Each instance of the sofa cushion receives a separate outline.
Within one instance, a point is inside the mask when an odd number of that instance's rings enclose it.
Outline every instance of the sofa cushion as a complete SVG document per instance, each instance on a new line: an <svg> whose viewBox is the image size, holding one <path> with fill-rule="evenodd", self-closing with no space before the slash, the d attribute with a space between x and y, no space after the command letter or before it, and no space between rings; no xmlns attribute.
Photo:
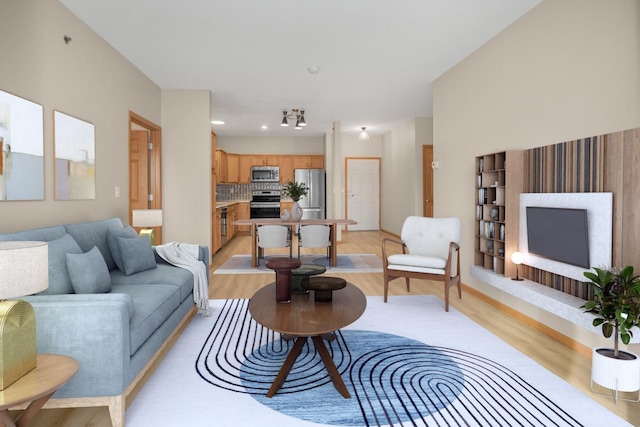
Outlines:
<svg viewBox="0 0 640 427"><path fill-rule="evenodd" d="M62 225L28 230L13 233L1 234L0 237L0 241L43 241L47 242L61 238L67 233L66 229Z"/></svg>
<svg viewBox="0 0 640 427"><path fill-rule="evenodd" d="M49 288L38 294L69 294L73 293L72 283L67 269L66 256L67 253L81 254L82 250L71 235L67 234L57 239L48 242L48 256Z"/></svg>
<svg viewBox="0 0 640 427"><path fill-rule="evenodd" d="M97 245L104 258L109 270L113 270L116 266L109 249L107 241L107 230L110 228L120 228L123 226L122 221L118 218L111 218L102 220L70 224L65 226L68 233L72 235L79 245L83 252L87 252Z"/></svg>
<svg viewBox="0 0 640 427"><path fill-rule="evenodd" d="M157 268L144 271L128 276L116 269L110 272L112 285L160 284L174 286L180 289L181 302L188 298L193 298L192 293L193 293L194 279L193 274L188 270L172 266L165 263L159 262Z"/></svg>
<svg viewBox="0 0 640 427"><path fill-rule="evenodd" d="M118 245L123 261L124 273L128 275L156 268L157 266L153 249L148 238L144 236L142 237L128 238L118 237Z"/></svg>
<svg viewBox="0 0 640 427"><path fill-rule="evenodd" d="M112 292L125 293L129 295L133 301L134 313L130 321L130 354L133 355L140 347L172 313L180 304L180 293L178 288L174 286L164 285L157 285L134 284L130 285L112 285Z"/></svg>
<svg viewBox="0 0 640 427"><path fill-rule="evenodd" d="M98 248L94 246L90 251L82 254L66 253L66 259L68 272L70 277L73 290L77 294L106 293L111 291L111 280L108 268L101 253Z"/></svg>
<svg viewBox="0 0 640 427"><path fill-rule="evenodd" d="M116 265L119 270L124 272L124 266L118 243L118 237L131 238L135 238L139 236L134 229L128 225L124 227L115 228L111 228L107 230L107 241L111 255Z"/></svg>

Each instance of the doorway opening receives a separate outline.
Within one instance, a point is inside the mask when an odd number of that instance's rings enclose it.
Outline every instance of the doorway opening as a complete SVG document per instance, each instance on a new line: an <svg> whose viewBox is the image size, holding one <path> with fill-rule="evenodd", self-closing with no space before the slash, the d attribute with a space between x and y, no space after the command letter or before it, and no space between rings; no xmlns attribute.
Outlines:
<svg viewBox="0 0 640 427"><path fill-rule="evenodd" d="M129 224L132 224L133 210L144 209L162 209L161 153L161 128L148 120L130 111L129 118ZM153 228L155 233L155 244L162 244L162 226Z"/></svg>

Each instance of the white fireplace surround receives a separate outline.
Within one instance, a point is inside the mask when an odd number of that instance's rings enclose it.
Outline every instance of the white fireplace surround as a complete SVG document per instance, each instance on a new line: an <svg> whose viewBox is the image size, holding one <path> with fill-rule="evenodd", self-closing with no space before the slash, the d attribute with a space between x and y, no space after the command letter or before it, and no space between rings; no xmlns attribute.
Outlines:
<svg viewBox="0 0 640 427"><path fill-rule="evenodd" d="M584 268L540 257L528 252L528 243L526 213L526 207L530 206L560 208L587 209L590 267L606 268L611 267L612 249L613 194L609 192L593 193L520 193L519 236L519 250L525 257L524 264L580 281L585 281Z"/></svg>

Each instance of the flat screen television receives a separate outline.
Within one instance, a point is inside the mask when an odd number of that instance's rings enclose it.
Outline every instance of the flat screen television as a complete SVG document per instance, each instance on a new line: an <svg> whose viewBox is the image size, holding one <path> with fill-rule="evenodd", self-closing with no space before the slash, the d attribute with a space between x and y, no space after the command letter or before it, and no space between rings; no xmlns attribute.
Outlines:
<svg viewBox="0 0 640 427"><path fill-rule="evenodd" d="M527 206L526 211L528 249L529 253L542 257L564 263L586 268L590 268L587 210L583 209L539 207Z"/></svg>

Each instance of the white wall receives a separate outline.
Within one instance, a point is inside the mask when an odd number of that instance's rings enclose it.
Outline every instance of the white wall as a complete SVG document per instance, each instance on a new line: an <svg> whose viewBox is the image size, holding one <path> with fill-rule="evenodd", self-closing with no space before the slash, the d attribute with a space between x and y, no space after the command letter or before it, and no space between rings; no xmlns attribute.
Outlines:
<svg viewBox="0 0 640 427"><path fill-rule="evenodd" d="M593 345L599 340L597 335L556 318L550 313L497 291L470 277L468 268L473 262L474 156L507 149L525 149L632 128L640 127L640 4L638 0L619 0L612 2L597 0L547 0L439 78L434 84L434 157L440 161L440 168L436 173L435 186L436 214L440 216L452 214L462 217L463 282L587 345Z"/></svg>
<svg viewBox="0 0 640 427"><path fill-rule="evenodd" d="M210 116L210 93L206 90L162 90L162 106L163 168L162 172L163 190L163 238L165 242L178 241L203 244L211 247L212 196L211 181L211 139Z"/></svg>
<svg viewBox="0 0 640 427"><path fill-rule="evenodd" d="M253 136L230 136L218 135L217 140L217 147L229 153L244 154L298 154L302 155L313 154L324 155L324 137L316 137L295 136L287 137Z"/></svg>
<svg viewBox="0 0 640 427"><path fill-rule="evenodd" d="M118 216L126 223L128 216L128 116L130 110L155 123L160 123L160 89L56 0L0 0L0 89L42 105L44 110L45 201L0 202L0 232L5 232L72 222ZM76 201L54 201L54 186L53 113L54 109L95 124L96 145L96 200ZM121 188L121 198L115 198L115 186ZM68 34L73 40L67 45L62 38Z"/></svg>
<svg viewBox="0 0 640 427"><path fill-rule="evenodd" d="M432 141L432 120L428 118L415 118L394 128L382 137L382 177L381 198L382 203L381 220L381 229L399 235L404 221L410 215L422 215L422 145L430 145Z"/></svg>

